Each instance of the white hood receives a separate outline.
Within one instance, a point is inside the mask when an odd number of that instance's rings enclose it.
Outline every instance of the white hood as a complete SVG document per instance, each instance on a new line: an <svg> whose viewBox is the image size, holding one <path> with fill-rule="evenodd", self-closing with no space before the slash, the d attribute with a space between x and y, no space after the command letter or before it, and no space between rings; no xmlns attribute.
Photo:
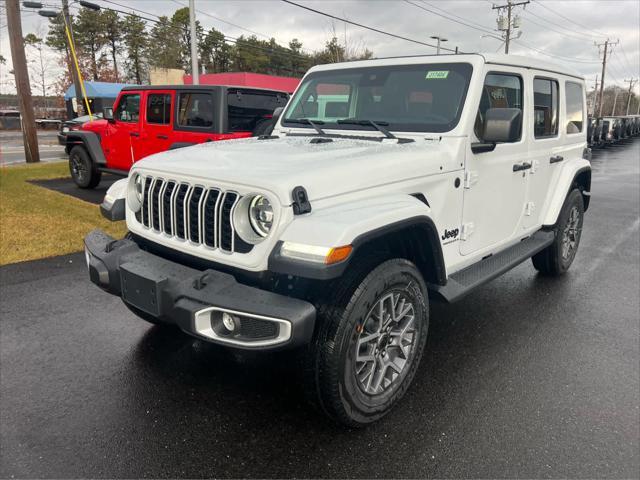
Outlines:
<svg viewBox="0 0 640 480"><path fill-rule="evenodd" d="M311 201L442 172L443 167L454 153L438 141L427 141L419 137L415 142L400 144L393 140L378 141L334 137L332 142L322 143L310 143L314 136L284 136L277 139L260 140L256 138L213 142L155 154L136 163L134 168L170 176L172 172L214 185L217 181L260 191L268 190L277 195L283 205L291 205L291 190L297 186L304 186Z"/></svg>

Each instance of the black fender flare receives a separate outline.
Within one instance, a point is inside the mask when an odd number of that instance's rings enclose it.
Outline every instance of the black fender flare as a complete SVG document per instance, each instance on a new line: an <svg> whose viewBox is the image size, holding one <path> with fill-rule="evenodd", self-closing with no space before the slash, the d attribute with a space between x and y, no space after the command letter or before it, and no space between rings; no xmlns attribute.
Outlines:
<svg viewBox="0 0 640 480"><path fill-rule="evenodd" d="M106 159L100 143L100 138L96 133L88 131L72 131L67 134L66 141L65 151L68 155L72 148L77 145L83 145L89 154L92 160L98 167L102 167L106 166Z"/></svg>
<svg viewBox="0 0 640 480"><path fill-rule="evenodd" d="M416 228L425 240L423 254L427 255L433 270L431 279L424 278L429 284L445 285L447 280L445 263L437 228L431 218L427 216L413 216L361 234L352 241L353 251L349 257L341 262L330 265L318 264L283 257L280 252L283 241L277 242L268 259L268 270L271 272L318 280L328 280L337 278L343 275L350 263L365 247L373 242L409 229Z"/></svg>

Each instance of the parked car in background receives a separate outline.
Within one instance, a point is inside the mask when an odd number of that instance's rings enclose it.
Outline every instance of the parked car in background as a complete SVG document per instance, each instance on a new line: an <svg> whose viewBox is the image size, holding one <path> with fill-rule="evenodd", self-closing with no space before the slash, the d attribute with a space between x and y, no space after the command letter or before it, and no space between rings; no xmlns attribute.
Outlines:
<svg viewBox="0 0 640 480"><path fill-rule="evenodd" d="M145 86L127 87L122 89L112 109L104 109L103 119L82 124L79 130L70 130L66 136L66 151L69 155L69 165L72 178L80 188L94 188L100 181L102 172L126 174L135 162L152 154L168 150L190 146L200 143L251 137L268 131L275 110L286 105L289 94L281 91L243 87L186 85L182 86Z"/></svg>
<svg viewBox="0 0 640 480"><path fill-rule="evenodd" d="M91 120L100 120L103 116L103 112L98 112L91 115L93 116L86 115L77 117L73 119L65 121L61 123L58 135L58 143L61 145L66 146L67 140L67 136L68 132L73 131L77 131L81 129L83 125Z"/></svg>

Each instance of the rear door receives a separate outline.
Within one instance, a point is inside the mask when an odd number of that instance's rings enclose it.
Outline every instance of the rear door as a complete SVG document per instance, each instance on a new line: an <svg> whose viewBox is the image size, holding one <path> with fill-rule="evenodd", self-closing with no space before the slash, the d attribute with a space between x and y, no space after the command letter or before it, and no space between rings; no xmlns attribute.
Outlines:
<svg viewBox="0 0 640 480"><path fill-rule="evenodd" d="M529 114L533 123L533 127L529 133L530 139L530 162L532 166L528 173L529 177L529 189L524 211L524 224L528 228L538 225L543 209L546 197L563 160L566 155L559 128L560 122L560 81L556 76L536 75L530 81L530 87L533 93L533 111Z"/></svg>
<svg viewBox="0 0 640 480"><path fill-rule="evenodd" d="M145 104L144 125L140 136L141 144L141 149L137 152L140 158L135 158L135 161L155 153L168 150L171 142L174 92L170 90L151 90L146 92Z"/></svg>
<svg viewBox="0 0 640 480"><path fill-rule="evenodd" d="M141 128L140 107L142 92L138 91L128 91L121 95L114 109L114 123L110 125L108 139L105 139L105 154L108 167L121 170L128 171L133 163L136 156L135 152L140 150L140 132Z"/></svg>

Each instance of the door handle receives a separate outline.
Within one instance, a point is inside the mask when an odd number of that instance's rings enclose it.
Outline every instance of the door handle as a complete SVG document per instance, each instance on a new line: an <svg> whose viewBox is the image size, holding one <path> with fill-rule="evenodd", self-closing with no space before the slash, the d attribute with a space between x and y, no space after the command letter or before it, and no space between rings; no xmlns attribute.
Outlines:
<svg viewBox="0 0 640 480"><path fill-rule="evenodd" d="M130 136L135 137L139 137L140 135L139 133L135 132L130 132Z"/></svg>
<svg viewBox="0 0 640 480"><path fill-rule="evenodd" d="M551 164L560 162L564 160L563 156L559 155L557 155L550 158L550 162Z"/></svg>
<svg viewBox="0 0 640 480"><path fill-rule="evenodd" d="M157 135L157 138L160 139L168 139L168 136L166 135Z"/></svg>
<svg viewBox="0 0 640 480"><path fill-rule="evenodd" d="M513 172L523 171L531 168L532 166L532 164L527 162L525 162L521 164L514 164L513 167Z"/></svg>

